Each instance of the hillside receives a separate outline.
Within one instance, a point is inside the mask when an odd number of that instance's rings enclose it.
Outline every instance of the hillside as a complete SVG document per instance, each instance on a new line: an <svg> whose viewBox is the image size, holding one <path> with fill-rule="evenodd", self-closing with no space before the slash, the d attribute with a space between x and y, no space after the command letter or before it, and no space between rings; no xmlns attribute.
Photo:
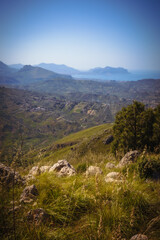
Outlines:
<svg viewBox="0 0 160 240"><path fill-rule="evenodd" d="M69 75L55 73L55 72L44 69L40 67L34 67L30 65L26 65L19 69L19 64L17 69L14 64L12 68L2 62L0 62L0 84L3 85L19 85L21 86L30 84L39 81L39 82L44 81L51 79L53 80L54 79L58 80L61 79L65 80L66 79L71 79L73 78ZM8 78L12 79L12 81L9 81Z"/></svg>
<svg viewBox="0 0 160 240"><path fill-rule="evenodd" d="M20 139L22 133L25 151L32 147L40 147L71 133L83 129L105 123L112 122L116 112L120 110L122 106L125 106L128 102L119 100L119 98L115 97L105 96L103 102L94 100L94 98L88 97L79 100L70 96L68 99L63 96L56 96L22 90L5 88L3 86L0 90L0 112L1 118L0 129L1 133L0 140L1 152L2 156L8 152L8 149Z"/></svg>
<svg viewBox="0 0 160 240"><path fill-rule="evenodd" d="M112 133L112 124L104 124L69 135L52 143L47 146L40 149L31 149L28 153L21 155L21 159L17 159L15 167L27 179L27 185L19 185L14 188L15 213L14 217L15 221L16 236L20 239L30 239L61 240L70 240L74 239L81 240L102 240L107 238L108 240L119 239L123 239L130 240L132 236L140 233L146 236L150 240L158 240L160 236L160 220L159 216L160 208L159 182L152 178L145 179L140 175L141 171L140 167L142 162L148 160L152 163L156 160L160 167L159 155L146 153L141 155L132 164L122 167L116 167L122 156L115 157L111 152L111 143L107 143L107 139ZM12 222L13 208L10 202L13 195L13 187L10 188L6 191L5 185L2 185L2 190L0 193L0 198L2 202L1 211L3 217L0 223L2 227L1 235L2 239L8 236L13 237L15 232L11 228L6 227ZM59 159L66 159L72 166L72 170L77 172L70 176L59 176L57 172L47 170L47 166L51 168ZM89 166L95 169L96 172L87 173ZM109 176L116 174L117 178L110 180ZM25 194L33 189L30 195ZM45 171L40 173L38 169ZM1 169L4 166L0 165ZM32 166L36 167L33 170Z"/></svg>
<svg viewBox="0 0 160 240"><path fill-rule="evenodd" d="M14 68L12 68L5 64L1 61L0 62L0 76L9 76L16 71Z"/></svg>
<svg viewBox="0 0 160 240"><path fill-rule="evenodd" d="M15 79L19 80L20 82L20 84L27 85L31 83L33 83L39 81L44 81L50 79L72 79L72 77L70 76L58 74L48 70L39 67L35 67L28 65L26 65L17 72L13 75Z"/></svg>

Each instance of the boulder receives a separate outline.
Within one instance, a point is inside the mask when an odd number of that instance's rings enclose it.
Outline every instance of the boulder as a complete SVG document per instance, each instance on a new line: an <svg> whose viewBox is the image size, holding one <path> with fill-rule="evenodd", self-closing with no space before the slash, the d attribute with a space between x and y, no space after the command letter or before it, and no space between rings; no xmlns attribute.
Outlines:
<svg viewBox="0 0 160 240"><path fill-rule="evenodd" d="M58 174L58 176L72 176L76 174L76 172L75 168L71 165L69 163L67 160L59 160L57 163L52 166L49 170L49 172L57 172Z"/></svg>
<svg viewBox="0 0 160 240"><path fill-rule="evenodd" d="M138 235L134 235L130 240L148 240L148 237L146 235L140 234L136 234Z"/></svg>
<svg viewBox="0 0 160 240"><path fill-rule="evenodd" d="M20 197L20 202L26 203L30 203L34 201L39 194L37 189L35 185L33 184L34 185L28 186L23 190L23 191Z"/></svg>
<svg viewBox="0 0 160 240"><path fill-rule="evenodd" d="M120 173L118 172L111 172L107 174L106 177L116 179L120 176Z"/></svg>
<svg viewBox="0 0 160 240"><path fill-rule="evenodd" d="M52 166L41 166L40 169L40 173L44 173L48 172L51 167Z"/></svg>
<svg viewBox="0 0 160 240"><path fill-rule="evenodd" d="M93 175L102 174L103 173L101 169L99 167L95 166L90 166L86 171L86 176Z"/></svg>
<svg viewBox="0 0 160 240"><path fill-rule="evenodd" d="M27 214L27 218L28 222L33 223L33 222L37 225L41 224L42 223L47 223L50 219L50 215L47 213L46 213L44 209L40 208L36 209L34 209L29 211Z"/></svg>
<svg viewBox="0 0 160 240"><path fill-rule="evenodd" d="M122 167L134 162L135 162L135 161L139 155L139 151L135 150L133 151L131 151L125 154L125 155L121 160L117 166L118 167Z"/></svg>
<svg viewBox="0 0 160 240"><path fill-rule="evenodd" d="M110 135L102 142L106 145L110 144L113 140L114 140L113 135Z"/></svg>
<svg viewBox="0 0 160 240"><path fill-rule="evenodd" d="M115 168L115 164L114 164L110 162L108 162L105 167L106 168L110 169Z"/></svg>
<svg viewBox="0 0 160 240"><path fill-rule="evenodd" d="M1 163L0 164L0 183L4 184L8 186L12 185L13 184L13 180L14 178L14 183L17 184L24 184L25 181L24 180L20 175L18 172L14 172L14 170L12 168L8 167Z"/></svg>
<svg viewBox="0 0 160 240"><path fill-rule="evenodd" d="M40 170L38 166L34 166L34 168L33 166L31 170L30 170L28 175L36 176L40 174Z"/></svg>
<svg viewBox="0 0 160 240"><path fill-rule="evenodd" d="M105 178L105 182L108 183L114 182L119 183L123 182L123 179L122 181L121 176L119 172L111 172L107 174Z"/></svg>

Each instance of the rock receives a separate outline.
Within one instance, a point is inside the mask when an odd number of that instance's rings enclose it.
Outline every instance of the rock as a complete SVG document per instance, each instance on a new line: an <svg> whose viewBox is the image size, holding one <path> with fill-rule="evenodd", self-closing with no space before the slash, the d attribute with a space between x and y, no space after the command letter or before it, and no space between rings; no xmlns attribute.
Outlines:
<svg viewBox="0 0 160 240"><path fill-rule="evenodd" d="M146 235L140 234L136 234L138 235L134 235L130 240L148 240L148 237Z"/></svg>
<svg viewBox="0 0 160 240"><path fill-rule="evenodd" d="M121 160L117 166L118 167L122 167L134 162L135 162L135 161L139 155L139 152L136 150L132 151L131 151L125 154L125 155Z"/></svg>
<svg viewBox="0 0 160 240"><path fill-rule="evenodd" d="M40 169L40 173L43 173L48 172L51 167L52 166L41 166Z"/></svg>
<svg viewBox="0 0 160 240"><path fill-rule="evenodd" d="M51 167L52 166L42 166L39 168L38 166L34 166L34 168L33 166L31 170L30 170L28 175L26 176L25 177L26 182L27 181L34 180L35 178L35 176L40 175L42 173L48 172Z"/></svg>
<svg viewBox="0 0 160 240"><path fill-rule="evenodd" d="M110 169L115 168L115 164L114 164L110 162L108 162L105 167L106 168Z"/></svg>
<svg viewBox="0 0 160 240"><path fill-rule="evenodd" d="M107 174L106 177L116 179L120 176L120 173L118 172L111 172Z"/></svg>
<svg viewBox="0 0 160 240"><path fill-rule="evenodd" d="M36 200L36 196L40 195L39 194L37 189L35 185L30 185L32 186L27 186L23 191L20 197L20 202L27 203L31 203L35 198Z"/></svg>
<svg viewBox="0 0 160 240"><path fill-rule="evenodd" d="M46 213L44 209L40 208L32 210L30 210L27 214L27 218L28 222L33 223L33 222L38 225L42 223L47 223L50 219L50 215Z"/></svg>
<svg viewBox="0 0 160 240"><path fill-rule="evenodd" d="M110 135L102 142L106 145L110 144L113 140L114 140L113 135Z"/></svg>
<svg viewBox="0 0 160 240"><path fill-rule="evenodd" d="M73 166L69 164L67 160L59 160L57 163L52 166L49 170L49 172L53 172L53 171L58 173L59 176L72 176L76 174L76 171Z"/></svg>
<svg viewBox="0 0 160 240"><path fill-rule="evenodd" d="M102 174L103 173L101 169L99 167L95 166L90 166L86 171L86 176L93 175Z"/></svg>
<svg viewBox="0 0 160 240"><path fill-rule="evenodd" d="M108 183L115 182L116 183L120 183L124 181L122 180L119 172L111 172L107 174L105 178L105 182Z"/></svg>
<svg viewBox="0 0 160 240"><path fill-rule="evenodd" d="M25 181L24 180L20 175L18 172L14 172L14 170L12 168L8 167L1 163L0 164L0 183L4 184L8 186L12 185L13 184L13 180L14 178L14 183L17 184L24 184Z"/></svg>
<svg viewBox="0 0 160 240"><path fill-rule="evenodd" d="M28 175L31 175L36 176L40 174L40 170L38 166L34 166L34 168L33 166L31 170L30 170Z"/></svg>

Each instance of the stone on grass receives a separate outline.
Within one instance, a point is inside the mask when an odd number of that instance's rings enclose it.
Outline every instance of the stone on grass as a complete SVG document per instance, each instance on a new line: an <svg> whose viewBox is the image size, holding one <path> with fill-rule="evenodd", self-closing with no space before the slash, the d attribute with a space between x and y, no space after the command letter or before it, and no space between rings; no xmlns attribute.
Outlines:
<svg viewBox="0 0 160 240"><path fill-rule="evenodd" d="M138 235L134 235L130 240L148 240L148 237L146 235L140 234L136 234Z"/></svg>
<svg viewBox="0 0 160 240"><path fill-rule="evenodd" d="M72 176L76 174L76 172L75 168L71 165L70 164L67 160L59 160L57 163L52 166L49 170L49 172L57 172L58 176Z"/></svg>
<svg viewBox="0 0 160 240"><path fill-rule="evenodd" d="M121 160L117 166L118 167L122 167L127 165L136 161L136 160L139 155L139 151L135 150L133 151L131 151L125 154L125 155Z"/></svg>
<svg viewBox="0 0 160 240"><path fill-rule="evenodd" d="M26 203L30 203L34 201L39 194L37 189L35 185L34 184L30 186L27 186L23 191L20 197L20 202Z"/></svg>
<svg viewBox="0 0 160 240"><path fill-rule="evenodd" d="M118 172L111 172L107 174L106 177L116 179L120 176L120 173Z"/></svg>
<svg viewBox="0 0 160 240"><path fill-rule="evenodd" d="M124 181L121 179L121 176L119 172L111 172L107 174L105 178L105 182L108 183L115 182L116 183L120 183Z"/></svg>
<svg viewBox="0 0 160 240"><path fill-rule="evenodd" d="M97 175L98 173L98 175L103 173L101 169L99 167L95 166L89 166L89 167L86 171L86 176L93 175Z"/></svg>

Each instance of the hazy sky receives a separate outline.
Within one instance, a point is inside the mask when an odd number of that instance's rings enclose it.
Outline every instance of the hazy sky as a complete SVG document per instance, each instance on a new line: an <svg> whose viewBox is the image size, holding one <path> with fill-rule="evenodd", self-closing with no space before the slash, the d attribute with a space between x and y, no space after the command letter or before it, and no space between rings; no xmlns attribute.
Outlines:
<svg viewBox="0 0 160 240"><path fill-rule="evenodd" d="M17 63L28 64L37 64L41 62L63 64L80 69L86 69L98 66L102 67L107 66L117 67L120 66L129 69L146 69L151 70L156 69L160 69L160 0L0 0L0 59L7 64Z"/></svg>

